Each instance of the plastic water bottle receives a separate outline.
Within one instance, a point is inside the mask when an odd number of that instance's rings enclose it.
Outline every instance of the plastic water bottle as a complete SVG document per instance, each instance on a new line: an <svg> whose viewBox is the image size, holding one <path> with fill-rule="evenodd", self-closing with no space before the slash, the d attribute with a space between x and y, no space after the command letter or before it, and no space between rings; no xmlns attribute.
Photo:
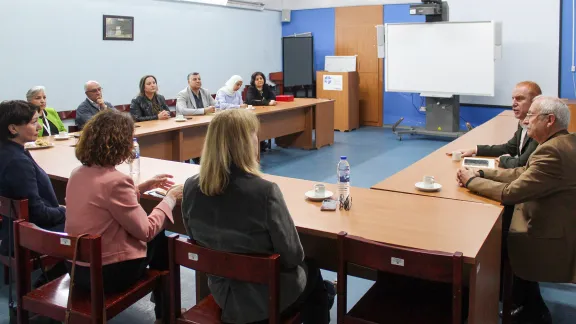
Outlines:
<svg viewBox="0 0 576 324"><path fill-rule="evenodd" d="M129 165L129 171L132 176L141 174L140 173L140 150L139 145L136 138L133 138L133 146L134 158Z"/></svg>
<svg viewBox="0 0 576 324"><path fill-rule="evenodd" d="M348 161L346 156L341 156L337 166L337 173L338 199L342 202L346 200L350 194L350 165Z"/></svg>

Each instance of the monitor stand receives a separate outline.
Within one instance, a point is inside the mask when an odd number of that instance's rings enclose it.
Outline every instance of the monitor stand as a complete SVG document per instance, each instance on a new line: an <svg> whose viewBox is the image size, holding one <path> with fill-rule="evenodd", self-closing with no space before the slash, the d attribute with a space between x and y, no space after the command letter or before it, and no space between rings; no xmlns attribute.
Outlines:
<svg viewBox="0 0 576 324"><path fill-rule="evenodd" d="M406 134L413 135L422 135L442 137L456 138L466 133L461 131L460 130L460 101L459 96L456 95L449 98L429 97L425 97L426 105L426 123L425 128L410 127L410 128L401 130L397 129L404 119L403 117L395 123L392 127L393 132L397 135L398 140L402 140L402 135ZM470 124L466 123L468 130L472 129Z"/></svg>

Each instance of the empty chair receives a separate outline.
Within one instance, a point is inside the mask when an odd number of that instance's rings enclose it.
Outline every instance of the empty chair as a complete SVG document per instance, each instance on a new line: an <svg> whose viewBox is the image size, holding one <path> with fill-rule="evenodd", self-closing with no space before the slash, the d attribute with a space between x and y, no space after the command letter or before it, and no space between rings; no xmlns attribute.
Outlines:
<svg viewBox="0 0 576 324"><path fill-rule="evenodd" d="M105 295L103 291L102 270L102 254L101 237L96 235L72 236L61 233L44 230L28 222L17 220L14 227L17 270L18 324L28 323L29 312L48 317L58 321L64 321L69 313L69 323L104 323L124 310L151 292L157 287L162 287L163 282L167 277L167 271L148 270L145 275L132 286L122 292ZM70 276L66 274L34 290L30 289L30 279L31 269L29 261L32 252L89 264L91 280L91 291L74 288L70 289ZM164 323L168 323L166 317Z"/></svg>
<svg viewBox="0 0 576 324"><path fill-rule="evenodd" d="M337 316L339 324L360 323L364 324L377 323L424 323L431 324L462 323L462 282L463 260L462 253L458 252L453 254L412 249L375 242L341 232L338 236L338 245L339 253L337 293L338 297ZM385 273L379 279L348 313L346 300L348 264L353 264ZM388 274L394 278L387 278Z"/></svg>
<svg viewBox="0 0 576 324"><path fill-rule="evenodd" d="M180 266L182 266L216 276L240 281L267 285L269 294L269 323L300 323L299 314L293 314L288 318L281 319L279 307L280 275L280 262L278 254L267 256L251 256L217 251L197 245L193 240L186 239L174 234L169 238L170 281L170 305L171 323L200 323L204 324L221 323L221 310L215 301L212 295L207 296L186 312L181 313L181 297Z"/></svg>

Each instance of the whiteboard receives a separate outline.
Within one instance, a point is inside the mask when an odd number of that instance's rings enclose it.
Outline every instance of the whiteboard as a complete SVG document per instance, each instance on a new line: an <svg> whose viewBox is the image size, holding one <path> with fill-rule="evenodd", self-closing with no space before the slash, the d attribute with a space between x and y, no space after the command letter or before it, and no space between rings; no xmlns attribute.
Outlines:
<svg viewBox="0 0 576 324"><path fill-rule="evenodd" d="M494 97L461 97L461 102L477 104L507 106L511 105L511 94L516 83L527 80L537 82L545 95L558 96L559 80L560 0L484 0L480 1L460 0L449 0L449 18L450 22L461 21L485 21L492 20L502 23L502 59L495 61L495 76L496 84Z"/></svg>
<svg viewBox="0 0 576 324"><path fill-rule="evenodd" d="M495 38L496 24L492 22L442 22L435 23L386 24L386 56L385 79L386 91L395 92L419 92L434 93L440 95L462 95L493 96L495 92Z"/></svg>

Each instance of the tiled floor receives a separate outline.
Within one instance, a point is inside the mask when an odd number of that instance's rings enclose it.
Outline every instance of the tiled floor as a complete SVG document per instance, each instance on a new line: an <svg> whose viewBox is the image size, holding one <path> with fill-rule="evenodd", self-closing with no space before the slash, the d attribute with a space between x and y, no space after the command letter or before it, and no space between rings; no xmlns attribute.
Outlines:
<svg viewBox="0 0 576 324"><path fill-rule="evenodd" d="M353 186L368 188L374 184L386 178L446 144L445 140L419 137L407 138L399 142L389 129L377 128L362 128L352 132L335 134L335 142L333 146L314 151L276 148L262 155L262 168L265 173L308 180L335 183L336 165L341 155L347 155L351 166L351 181ZM554 324L576 324L576 287L570 284L542 284L543 295L553 314ZM135 305L114 319L109 323L154 323L152 304L145 298ZM183 307L188 307L194 304L194 271L182 270L182 281ZM371 281L355 278L349 278L348 305L353 305L371 285ZM0 323L8 323L7 314L7 286L0 286ZM323 271L324 278L333 280L337 277L334 272ZM332 322L335 323L336 306L332 310Z"/></svg>

